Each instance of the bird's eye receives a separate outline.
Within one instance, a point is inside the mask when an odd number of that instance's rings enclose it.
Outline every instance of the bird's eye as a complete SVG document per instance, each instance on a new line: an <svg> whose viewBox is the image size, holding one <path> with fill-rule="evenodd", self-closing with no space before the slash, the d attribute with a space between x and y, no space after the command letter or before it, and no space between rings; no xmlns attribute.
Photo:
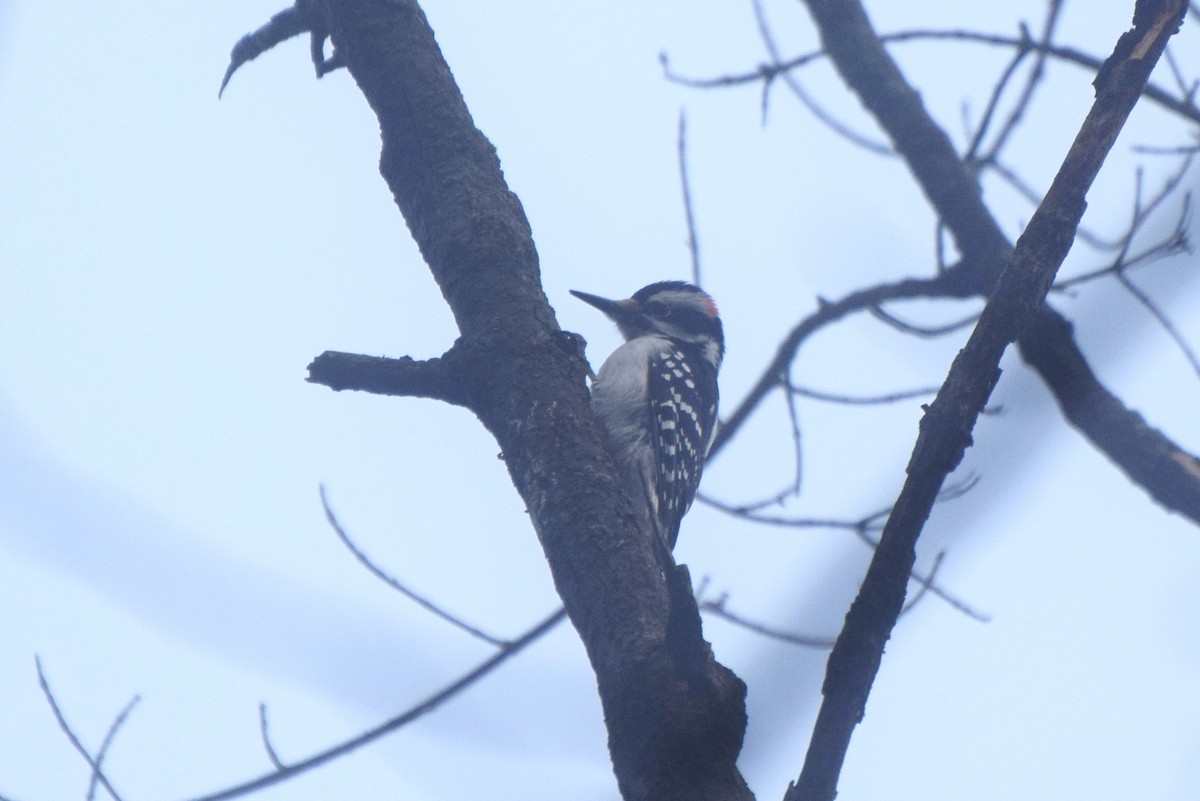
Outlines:
<svg viewBox="0 0 1200 801"><path fill-rule="evenodd" d="M657 301L652 301L645 304L644 308L646 313L651 316L663 319L670 316L670 307L665 303Z"/></svg>

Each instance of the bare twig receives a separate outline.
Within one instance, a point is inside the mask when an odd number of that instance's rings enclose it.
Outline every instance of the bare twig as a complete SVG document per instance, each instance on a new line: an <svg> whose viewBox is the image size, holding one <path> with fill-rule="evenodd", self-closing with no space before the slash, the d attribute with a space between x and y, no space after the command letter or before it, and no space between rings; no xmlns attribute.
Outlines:
<svg viewBox="0 0 1200 801"><path fill-rule="evenodd" d="M824 518L812 517L796 518L761 513L762 509L779 505L791 492L780 493L782 497L743 504L730 504L701 493L696 496L698 500L715 509L731 516L750 522L779 527L794 528L826 529L855 531L863 525L863 520L848 520L836 518ZM863 519L874 519L880 516L886 516L889 508Z"/></svg>
<svg viewBox="0 0 1200 801"><path fill-rule="evenodd" d="M327 520L339 539L361 564L371 573L390 587L416 603L431 613L463 631L495 647L503 648L509 646L511 642L493 636L455 616L423 596L411 590L401 582L380 568L353 542L339 522L328 501L324 484L319 487L320 498Z"/></svg>
<svg viewBox="0 0 1200 801"><path fill-rule="evenodd" d="M199 797L192 801L225 801L250 794L285 781L347 754L380 738L427 714L497 668L501 664L538 639L566 617L565 610L560 609L453 683L401 714L349 740L304 759L249 781L212 794Z"/></svg>
<svg viewBox="0 0 1200 801"><path fill-rule="evenodd" d="M1062 7L1062 0L1049 0L1046 19L1040 40L1033 46L1036 54L1034 63L1020 97L1014 105L987 153L981 160L989 164L996 160L1023 118L1044 75L1045 63L1049 54L1047 49L1051 44ZM1024 38L1026 34L1023 28L1022 33Z"/></svg>
<svg viewBox="0 0 1200 801"><path fill-rule="evenodd" d="M722 595L715 600L702 601L699 605L700 610L713 615L732 624L768 638L799 646L829 650L833 645L833 638L817 637L789 632L749 620L731 611L726 607L727 595Z"/></svg>
<svg viewBox="0 0 1200 801"><path fill-rule="evenodd" d="M997 156L988 163L988 169L1020 195L1035 208L1041 200L1043 193L1033 188L1031 184L1018 174L1016 170ZM1114 251L1120 246L1116 240L1106 240L1094 231L1081 226L1077 235L1078 240L1098 251Z"/></svg>
<svg viewBox="0 0 1200 801"><path fill-rule="evenodd" d="M134 708L140 702L140 696L134 695L113 721L108 730L95 757L95 763L98 769L102 766L111 745L115 740L116 735L121 727L126 721ZM93 801L99 782L99 774L97 770L93 770L87 794L88 801Z"/></svg>
<svg viewBox="0 0 1200 801"><path fill-rule="evenodd" d="M1070 47L1037 42L1032 43L1026 38L959 29L945 30L910 30L881 35L878 40L884 44L889 44L935 40L957 41L1020 49L1032 47L1064 62L1073 64L1093 73L1100 69L1104 60ZM827 57L828 53L822 50L803 54L789 59L776 58L774 63L761 65L753 71L703 79L687 78L667 71L667 78L679 84L699 89L726 88L773 80L791 71ZM1192 121L1200 122L1200 110L1191 96L1181 99L1174 97L1169 91L1149 83L1142 91L1145 96L1161 106Z"/></svg>
<svg viewBox="0 0 1200 801"><path fill-rule="evenodd" d="M821 391L794 385L789 385L789 392L804 397L815 400L846 405L878 405L889 404L921 397L928 397L936 393L938 387L927 387L872 396L852 396Z"/></svg>
<svg viewBox="0 0 1200 801"><path fill-rule="evenodd" d="M784 387L789 364L794 360L801 345L817 331L853 313L870 309L886 301L924 297L963 297L971 294L971 287L960 280L963 276L962 267L954 267L932 278L910 278L893 283L881 284L854 292L835 302L820 301L818 309L795 326L779 346L774 357L749 393L722 424L716 435L709 459L713 458L723 449L762 401L771 391Z"/></svg>
<svg viewBox="0 0 1200 801"><path fill-rule="evenodd" d="M266 704L260 702L259 707L260 731L262 743L269 759L273 766L279 771L285 770L286 766L279 757L270 739L267 709Z"/></svg>
<svg viewBox="0 0 1200 801"><path fill-rule="evenodd" d="M791 494L798 495L801 489L803 473L803 458L802 433L795 398L797 393L789 391L785 393L785 397L791 431L794 456L794 478L791 489Z"/></svg>
<svg viewBox="0 0 1200 801"><path fill-rule="evenodd" d="M1136 267L1145 265L1169 255L1173 255L1190 250L1186 231L1190 220L1190 193L1185 193L1175 225L1171 233L1134 255L1130 255L1133 241L1165 201L1176 193L1191 166L1192 154L1188 154L1180 162L1179 167L1167 179L1159 190L1146 204L1142 202L1142 170L1136 172L1136 185L1130 225L1114 245L1116 255L1107 266L1057 281L1052 290L1059 291L1101 277L1111 275L1118 276Z"/></svg>
<svg viewBox="0 0 1200 801"><path fill-rule="evenodd" d="M832 518L793 518L784 516L763 514L760 510L764 506L733 506L699 494L700 500L713 508L739 519L754 523L779 527L807 529L830 529L854 532L859 539L874 550L878 547L879 541L869 535L869 531L878 531L892 511L892 507L885 507L869 514L858 520L847 520ZM922 575L913 570L909 576L922 586L922 592L929 592L968 617L979 622L990 622L990 616L975 609L964 601L935 584L933 574ZM938 501L952 500L971 490L978 480L970 476L967 480L945 489L939 494Z"/></svg>
<svg viewBox="0 0 1200 801"><path fill-rule="evenodd" d="M1128 250L1133 237L1142 224L1152 214L1155 207L1174 191L1190 161L1189 157L1179 172L1169 180L1163 190L1143 209L1141 204L1142 182L1143 178L1142 171L1138 169L1133 218L1124 245L1114 265L1114 269L1118 282L1151 314L1168 335L1174 341L1190 364L1195 373L1200 377L1200 364L1193 350L1177 328L1153 300L1133 282L1126 266ZM1190 196L1185 196L1184 213L1180 219L1185 221L1189 215ZM1177 239L1181 238L1178 234L1181 228L1177 225Z"/></svg>
<svg viewBox="0 0 1200 801"><path fill-rule="evenodd" d="M936 556L927 577L923 578L914 576L920 585L920 588L911 598L907 600L900 613L901 616L905 615L915 607L933 587L933 583L935 580L945 555L945 551L940 551Z"/></svg>
<svg viewBox="0 0 1200 801"><path fill-rule="evenodd" d="M1200 145L1196 144L1191 145L1165 146L1136 145L1131 148L1132 152L1145 155L1162 156L1195 156L1200 150Z"/></svg>
<svg viewBox="0 0 1200 801"><path fill-rule="evenodd" d="M1121 284L1155 319L1167 334L1175 343L1189 363L1193 371L1200 377L1200 360L1191 345L1155 301L1135 284L1125 270L1119 270L1117 274L1117 279Z"/></svg>
<svg viewBox="0 0 1200 801"><path fill-rule="evenodd" d="M919 326L902 320L890 312L885 311L882 304L874 304L869 309L870 313L875 317L893 328L903 333L924 338L935 338L947 335L964 329L974 324L978 319L978 313L971 314L959 320L939 326Z"/></svg>
<svg viewBox="0 0 1200 801"><path fill-rule="evenodd" d="M934 583L936 566L926 575L919 574L914 568L910 573L910 578L921 586L920 593L930 593L944 602L955 610L969 618L981 623L987 623L991 621L991 616L976 609L965 601ZM868 535L866 528L855 530L860 539L873 549L878 547L878 540Z"/></svg>
<svg viewBox="0 0 1200 801"><path fill-rule="evenodd" d="M40 687L61 729L77 752L83 757L92 771L93 780L97 782L107 791L114 801L122 801L120 794L115 790L97 760L93 758L66 720L49 684L39 657L35 657L35 663Z"/></svg>
<svg viewBox="0 0 1200 801"><path fill-rule="evenodd" d="M987 158L977 155L982 148L983 140L990 129L992 120L998 111L1005 90L1031 49L1025 46L1017 49L999 78L994 85L983 115L964 156L964 161L981 164L986 163ZM994 153L1003 143L1002 138L1006 135L1002 132L997 144L993 149Z"/></svg>
<svg viewBox="0 0 1200 801"><path fill-rule="evenodd" d="M693 283L698 286L702 286L701 275L701 263L698 239L690 187L687 157L686 116L685 112L681 109L679 117L677 147L682 195L688 235L687 241L692 267Z"/></svg>
<svg viewBox="0 0 1200 801"><path fill-rule="evenodd" d="M813 99L790 70L775 69L774 75L782 78L785 84L807 109L819 120L836 133L852 143L878 155L894 156L895 152L888 144L879 142L857 132L836 118ZM760 36L772 59L773 65L780 65L781 54L775 41L762 4L762 0L753 0L753 7ZM765 94L764 96L764 117L765 115Z"/></svg>

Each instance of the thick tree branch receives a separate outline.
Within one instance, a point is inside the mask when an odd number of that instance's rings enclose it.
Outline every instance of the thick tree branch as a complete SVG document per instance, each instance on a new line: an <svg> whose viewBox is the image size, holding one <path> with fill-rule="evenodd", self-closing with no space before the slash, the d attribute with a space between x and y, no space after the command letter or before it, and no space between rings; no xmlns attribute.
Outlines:
<svg viewBox="0 0 1200 801"><path fill-rule="evenodd" d="M683 646L667 636L674 611L650 537L641 531L591 415L585 383L588 366L559 326L541 288L538 260L523 208L505 184L493 146L476 128L416 0L302 0L320 13L310 26L315 38L328 30L337 63L346 66L379 119L382 139L380 170L462 334L446 358L455 361L450 379L430 362L377 363L388 376L367 378L370 362L330 354L313 362L313 379L344 388L380 390L399 380L401 392L449 398L472 409L497 440L513 481L530 514L567 612L581 637L596 675L618 784L626 800L747 799L751 795L735 765L745 727L744 684L714 660L696 625Z"/></svg>
<svg viewBox="0 0 1200 801"><path fill-rule="evenodd" d="M1042 313L1019 340L1022 357L1042 375L1068 420L1094 442L1135 483L1141 486L1161 505L1200 524L1200 462L1134 413L1135 420L1131 426L1128 416L1132 413L1096 379L1070 333L1071 324L1059 315Z"/></svg>
<svg viewBox="0 0 1200 801"><path fill-rule="evenodd" d="M1084 197L1167 43L1179 26L1187 7L1183 0L1139 1L1135 28L1123 36L1097 82L1097 98L1048 193L1019 240L972 335L955 360L946 381L926 413L907 470L906 482L883 532L876 553L829 660L821 706L801 775L785 796L787 801L832 801L853 730L864 714L867 697L880 665L885 644L903 606L906 585L915 557L915 544L946 476L956 467L970 443L973 426L999 376L999 362L1006 348L1037 315L1059 266L1069 250L1086 205ZM828 49L849 82L899 79L898 73L873 35L862 7L852 0L807 0ZM891 93L914 108L898 115L907 124L922 128L923 108L907 86L891 85ZM960 247L977 246L966 234L986 233L977 212L958 217ZM900 149L918 144L906 138L915 133L901 125L897 142ZM926 189L953 195L956 182L950 179L950 188L928 185ZM850 59L849 41L865 49Z"/></svg>
<svg viewBox="0 0 1200 801"><path fill-rule="evenodd" d="M336 391L355 390L385 395L430 398L461 406L468 405L464 385L453 369L451 356L420 361L405 357L397 359L331 351L326 351L315 358L309 365L309 382L326 386Z"/></svg>

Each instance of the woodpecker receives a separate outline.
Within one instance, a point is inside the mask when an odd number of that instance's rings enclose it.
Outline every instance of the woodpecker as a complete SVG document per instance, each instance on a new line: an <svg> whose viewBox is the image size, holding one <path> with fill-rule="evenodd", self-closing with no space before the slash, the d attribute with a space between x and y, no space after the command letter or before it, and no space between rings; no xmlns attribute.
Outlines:
<svg viewBox="0 0 1200 801"><path fill-rule="evenodd" d="M723 329L714 300L697 286L679 281L665 281L648 285L626 300L615 301L572 289L573 295L605 313L616 324L626 341L605 360L592 384L592 409L607 438L607 445L629 494L649 530L656 531L669 551L675 547L681 521L694 499L717 424L718 390L717 375L724 353Z"/></svg>

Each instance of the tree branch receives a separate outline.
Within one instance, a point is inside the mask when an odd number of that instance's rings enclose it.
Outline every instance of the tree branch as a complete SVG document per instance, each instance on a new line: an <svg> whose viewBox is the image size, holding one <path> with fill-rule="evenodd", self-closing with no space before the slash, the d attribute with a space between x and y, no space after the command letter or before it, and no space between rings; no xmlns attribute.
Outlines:
<svg viewBox="0 0 1200 801"><path fill-rule="evenodd" d="M336 391L353 390L385 395L430 398L461 406L468 406L465 389L446 357L418 361L408 357L396 358L378 357L332 351L326 351L315 358L308 367L308 382L326 386Z"/></svg>
<svg viewBox="0 0 1200 801"><path fill-rule="evenodd" d="M712 459L727 445L750 416L772 390L786 388L788 369L800 347L808 338L823 328L855 312L874 309L886 301L927 297L966 297L972 294L969 287L962 279L967 273L965 266L959 265L933 278L908 278L894 283L882 284L856 291L835 302L821 300L818 310L797 324L779 346L774 357L750 392L722 423L716 434L708 459Z"/></svg>
<svg viewBox="0 0 1200 801"><path fill-rule="evenodd" d="M1097 380L1071 335L1071 323L1056 313L1042 313L1019 341L1022 358L1041 374L1067 419L1091 440L1134 482L1142 487L1161 505L1200 524L1200 460L1185 451L1138 415L1130 411Z"/></svg>
<svg viewBox="0 0 1200 801"><path fill-rule="evenodd" d="M881 42L944 34L917 32L877 38L860 6L854 3L811 2L825 49L788 64L804 63L821 56L831 57L847 82L888 133L957 244L963 260L933 279L912 279L857 291L836 303L826 304L792 330L754 387L719 429L709 458L725 446L771 390L780 386L798 346L814 331L862 307L864 300L878 296L875 305L887 299L927 296L956 297L990 294L999 271L1011 254L1011 246L983 202L975 177L955 152L948 138L924 109L919 95L908 86ZM1076 367L1083 357L1061 315L1047 306L1039 311L1043 323L1022 334L1021 353L1037 351L1041 356L1032 366L1056 395L1067 417L1091 442L1160 502L1200 524L1200 518L1184 510L1200 506L1200 481L1181 481L1180 464L1197 460L1157 431L1166 447L1149 440L1136 450L1114 447L1117 441L1136 442L1148 428L1143 418L1108 391L1088 369L1085 374ZM1066 408L1084 395L1109 398L1103 424L1083 421L1087 408ZM983 42L987 36L958 31L943 35ZM996 43L1035 47L1037 42L993 37ZM1025 342L1032 336L1052 336L1060 338L1048 343ZM1071 381L1076 386L1068 394L1053 389ZM1170 454L1171 463L1149 457L1153 453ZM1146 468L1151 462L1170 469L1164 472ZM1062 48L1048 48L1048 52L1062 57ZM1163 103L1164 99L1150 91L1147 95ZM1099 71L1101 61L1088 61Z"/></svg>
<svg viewBox="0 0 1200 801"><path fill-rule="evenodd" d="M377 578L393 589L444 621L493 647L501 648L511 645L510 641L501 639L490 634L449 612L422 595L412 590L374 563L349 536L341 524L329 503L324 485L321 484L319 492L326 519L338 538L361 565Z"/></svg>
<svg viewBox="0 0 1200 801"><path fill-rule="evenodd" d="M944 40L983 44L1020 50L1029 50L1048 55L1094 73L1101 67L1103 60L1074 48L1031 39L1026 35L1019 37L959 29L946 30L911 30L879 35L879 41L884 44ZM699 89L725 88L760 83L769 84L781 75L829 56L824 50L807 53L788 59L760 65L752 71L709 78L690 78L672 71L666 55L660 57L666 79L684 86ZM1148 83L1144 90L1145 96L1171 112L1195 122L1200 122L1200 109L1189 95L1180 100L1161 87Z"/></svg>
<svg viewBox="0 0 1200 801"><path fill-rule="evenodd" d="M77 752L81 755L91 769L90 787L97 783L105 789L114 801L122 801L120 794L116 791L103 771L101 761L110 737L106 736L104 747L99 758L93 758L69 724L50 686L49 681L45 674L40 658L35 656L35 663L39 684L44 696L49 704L59 726ZM125 717L124 712L109 730L110 734L115 732Z"/></svg>
<svg viewBox="0 0 1200 801"><path fill-rule="evenodd" d="M561 331L541 288L538 259L524 210L504 181L494 148L475 126L422 11L415 0L303 0L321 11L311 26L315 34L328 30L339 62L345 64L379 120L382 139L380 170L462 334L445 359L453 358L453 381L448 382L428 363L387 364L390 380L370 375L381 363L343 355L319 357L313 364L314 379L338 388L381 389L398 379L402 393L434 396L468 405L497 440L510 475L529 512L566 609L582 639L597 678L617 781L626 801L748 799L751 795L735 765L745 728L744 683L714 660L696 625L681 642L668 637L668 623L682 611L672 607L651 537L641 530L592 416L585 381L588 369L572 339Z"/></svg>
<svg viewBox="0 0 1200 801"><path fill-rule="evenodd" d="M301 760L285 764L277 758L266 737L265 714L260 711L260 727L275 770L246 782L208 795L197 797L192 801L225 801L247 795L277 784L313 769L364 746L430 712L491 672L504 662L538 639L562 620L565 613L560 609L454 682L403 713L349 740Z"/></svg>
<svg viewBox="0 0 1200 801"><path fill-rule="evenodd" d="M907 478L829 661L821 706L800 778L785 794L786 801L832 801L852 732L864 714L867 697L880 665L885 644L903 606L906 584L915 559L915 544L946 476L956 467L970 443L972 429L999 377L999 360L1008 346L1034 318L1069 248L1086 205L1085 196L1167 42L1179 26L1187 7L1183 0L1139 1L1135 28L1123 35L1097 81L1097 98L1048 193L1019 240L972 335L952 365L946 381L926 413L907 470ZM925 129L928 118L871 31L864 10L853 0L806 0L811 13L821 28L823 41L848 82L883 81L909 109L887 111ZM981 203L947 223L963 245L979 246L964 234L991 234L980 215ZM924 182L927 192L950 197L961 183L951 179L947 186ZM910 131L889 129L902 152L914 145ZM878 115L879 99L863 99ZM943 146L943 137L929 145L935 152Z"/></svg>

